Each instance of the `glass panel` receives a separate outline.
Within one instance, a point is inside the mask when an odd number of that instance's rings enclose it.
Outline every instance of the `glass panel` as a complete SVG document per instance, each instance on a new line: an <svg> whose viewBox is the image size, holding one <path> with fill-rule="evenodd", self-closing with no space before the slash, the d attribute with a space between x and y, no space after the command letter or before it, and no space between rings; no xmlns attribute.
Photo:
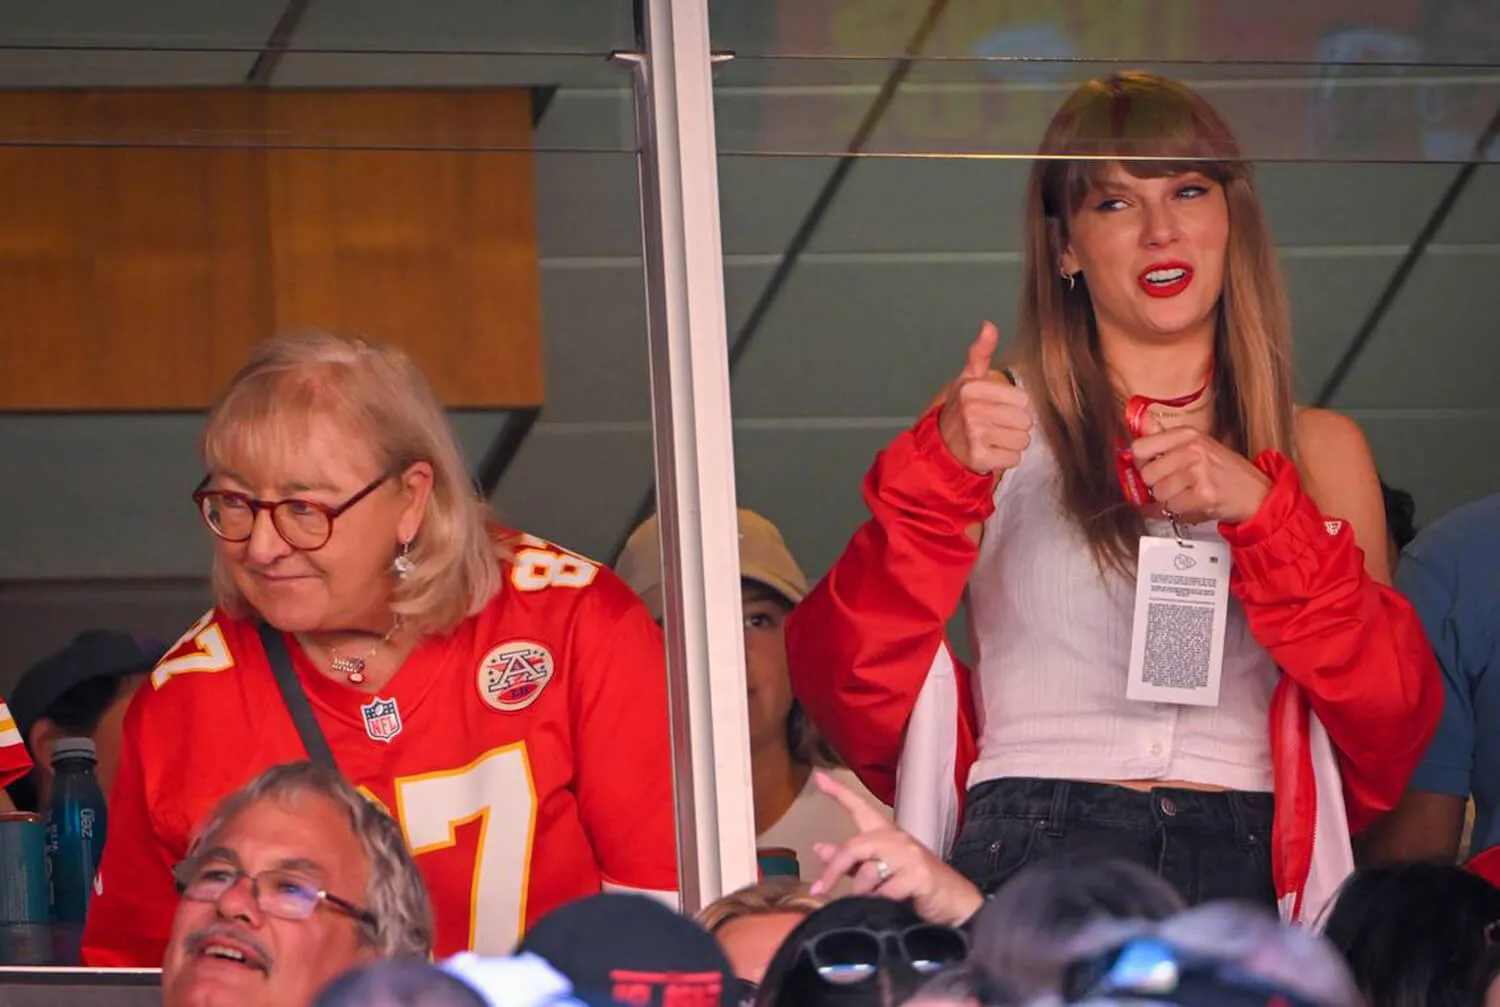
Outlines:
<svg viewBox="0 0 1500 1007"><path fill-rule="evenodd" d="M634 45L634 23L630 5L604 0L574 0L565 6L543 0L423 0L318 0L308 3L279 0L241 0L223 5L165 2L119 4L104 0L60 0L45 4L8 0L0 5L0 46L23 48L97 48L159 52L175 50L260 50L278 28L290 48L310 52L364 51L374 53L520 53L544 55L605 53Z"/></svg>
<svg viewBox="0 0 1500 1007"><path fill-rule="evenodd" d="M523 144L479 129L457 132L419 117L299 125L161 122L118 113L84 124L46 120L4 123L4 142L455 149L634 150L635 142L627 75L608 60L612 51L634 47L630 6L599 0L563 7L538 0L516 3L487 0L447 0L418 4L395 0L331 0L310 4L266 0L228 5L223 11L208 6L153 3L124 5L77 1L57 4L6 4L0 7L0 89L231 88L247 84L288 89L388 88L393 89L525 87L534 89L539 131Z"/></svg>
<svg viewBox="0 0 1500 1007"><path fill-rule="evenodd" d="M201 319L204 340L238 363L249 342L300 325L339 325L342 309L385 297L393 307L383 339L437 338L456 318L538 315L546 409L500 477L492 500L509 524L606 562L651 482L652 460L634 125L628 70L609 61L610 50L634 44L630 5L601 0L567 7L545 2L320 2L304 5L276 1L227 4L0 3L0 201L10 222L0 243L0 258L12 280L5 360L42 379L89 368L49 347L46 326L16 319L53 320L55 332L79 323L76 264L98 240L126 235L151 249L126 258L124 280L96 307L98 332L128 330L158 371L182 366L163 353L156 312L185 257L211 262L231 239L252 234L252 209L207 197L190 212L175 204L167 170L151 185L149 166L218 158L195 179L241 193L271 155L328 154L320 165L360 163L370 197L357 199L331 183L305 204L284 207L283 225L307 228L317 248L215 272L223 289L184 292L183 316ZM0 403L0 459L28 488L0 498L0 519L29 530L0 561L0 696L23 669L88 625L114 624L173 640L205 606L208 545L187 496L202 475L195 448L202 410L122 411L101 377L98 401L59 411ZM476 281L470 303L444 301L422 287L443 263L463 263L476 247L491 257L483 268L534 270L531 298L500 304ZM468 463L477 475L494 453L515 410L465 401L450 413ZM433 115L428 101L514 91L530 106L518 123L477 115ZM397 266L409 229L432 215L451 214L455 227L414 259L409 298ZM496 171L519 165L530 196L515 206L516 244L500 231ZM375 110L274 114L253 103L268 95L330 101L378 99ZM92 234L59 226L45 208L69 192L107 208ZM404 165L442 153L443 170L480 181L467 193L427 191ZM330 268L353 264L395 279L319 300ZM256 76L287 12L302 8L265 80ZM31 161L5 160L6 151L62 156L69 174L39 172ZM340 310L279 307L269 289L313 291L304 302ZM226 332L212 298L244 301L234 333ZM90 151L114 151L125 159L106 169L88 160ZM205 206L218 208L212 219L192 217Z"/></svg>
<svg viewBox="0 0 1500 1007"><path fill-rule="evenodd" d="M710 5L716 47L742 56L897 57L909 54L914 38L922 39L917 55L932 58L1017 57L1028 59L1077 60L1340 63L1500 64L1500 8L1485 0L1268 0L1250 5L1234 0L953 0L942 3L906 0L721 0Z"/></svg>
<svg viewBox="0 0 1500 1007"><path fill-rule="evenodd" d="M1013 334L1018 314L1026 185L1046 125L1074 86L1121 69L1149 69L1188 83L1224 114L1250 160L1285 277L1292 312L1297 398L1345 411L1365 429L1386 482L1413 492L1424 524L1464 501L1500 490L1500 471L1474 463L1500 435L1491 386L1500 362L1493 338L1500 157L1500 6L1485 2L1281 2L1247 5L1224 0L1095 4L1080 0L959 0L946 4L831 2L714 3L715 49L735 54L716 76L716 105L730 341L740 352L733 376L739 499L777 522L813 582L826 571L868 514L860 489L878 450L909 426L964 363L964 352L985 318ZM948 641L965 656L969 637L959 613L949 627ZM1477 171L1464 167L1488 133Z"/></svg>
<svg viewBox="0 0 1500 1007"><path fill-rule="evenodd" d="M1080 83L1124 67L1118 63L1013 58L920 60L907 64L884 59L736 58L719 71L716 109L720 148L723 153L826 154L856 150L864 155L1004 157L1034 155L1046 125L1067 95ZM1500 108L1500 68L1450 67L1402 63L1355 65L1325 64L1149 63L1128 65L1181 80L1210 100L1234 130L1246 156L1258 161L1466 161ZM1489 158L1500 158L1500 143L1490 143ZM883 90L894 88L888 103L881 101Z"/></svg>

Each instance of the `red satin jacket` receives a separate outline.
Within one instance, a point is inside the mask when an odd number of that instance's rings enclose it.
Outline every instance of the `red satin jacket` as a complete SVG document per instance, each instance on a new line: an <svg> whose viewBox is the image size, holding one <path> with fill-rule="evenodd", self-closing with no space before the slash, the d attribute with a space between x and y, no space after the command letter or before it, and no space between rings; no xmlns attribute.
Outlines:
<svg viewBox="0 0 1500 1007"><path fill-rule="evenodd" d="M1299 919L1319 829L1309 714L1316 714L1334 748L1350 834L1362 830L1394 805L1436 728L1442 702L1441 673L1417 615L1402 595L1370 578L1348 522L1326 518L1302 487L1295 465L1277 452L1263 452L1254 463L1274 481L1271 492L1251 520L1219 524L1234 561L1230 589L1244 608L1251 632L1283 672L1269 715L1276 805L1272 869L1285 914ZM838 562L788 618L786 637L793 691L828 738L876 797L894 801L897 768L909 718L938 651L945 646L945 625L958 606L979 549L966 530L991 516L996 479L967 470L947 449L938 433L936 407L879 455L863 486L872 518L859 528ZM961 796L977 751L971 670L959 664L954 785Z"/></svg>

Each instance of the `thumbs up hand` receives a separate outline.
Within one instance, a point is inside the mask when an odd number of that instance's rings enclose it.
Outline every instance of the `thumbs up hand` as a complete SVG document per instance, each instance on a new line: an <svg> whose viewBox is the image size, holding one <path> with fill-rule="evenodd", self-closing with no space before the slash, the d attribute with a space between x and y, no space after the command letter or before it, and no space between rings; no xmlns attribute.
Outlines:
<svg viewBox="0 0 1500 1007"><path fill-rule="evenodd" d="M970 348L964 368L948 389L938 422L941 435L950 452L965 466L979 474L1000 474L1019 464L1022 453L1029 444L1032 422L1029 399L1025 392L991 370L991 362L998 346L999 334L993 323L985 322Z"/></svg>

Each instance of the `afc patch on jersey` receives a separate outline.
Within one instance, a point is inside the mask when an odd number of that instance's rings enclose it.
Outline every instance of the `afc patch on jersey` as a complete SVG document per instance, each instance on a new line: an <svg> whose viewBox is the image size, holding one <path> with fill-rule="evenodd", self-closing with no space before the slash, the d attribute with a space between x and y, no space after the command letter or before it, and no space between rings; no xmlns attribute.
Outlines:
<svg viewBox="0 0 1500 1007"><path fill-rule="evenodd" d="M549 650L540 644L530 640L514 640L499 645L491 649L480 662L477 672L477 687L481 699L493 709L504 712L516 712L525 709L535 702L554 675L554 660Z"/></svg>
<svg viewBox="0 0 1500 1007"><path fill-rule="evenodd" d="M370 703L360 706L367 734L374 741L388 743L402 731L402 722L395 699L385 700L376 697Z"/></svg>

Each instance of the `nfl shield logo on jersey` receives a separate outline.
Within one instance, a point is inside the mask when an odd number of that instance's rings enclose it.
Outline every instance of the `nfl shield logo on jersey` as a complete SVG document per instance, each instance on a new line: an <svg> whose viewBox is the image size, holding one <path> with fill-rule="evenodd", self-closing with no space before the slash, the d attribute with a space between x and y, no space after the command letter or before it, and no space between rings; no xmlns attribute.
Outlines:
<svg viewBox="0 0 1500 1007"><path fill-rule="evenodd" d="M388 743L402 731L402 723L395 699L386 700L377 697L369 703L361 707L367 733L372 740Z"/></svg>

